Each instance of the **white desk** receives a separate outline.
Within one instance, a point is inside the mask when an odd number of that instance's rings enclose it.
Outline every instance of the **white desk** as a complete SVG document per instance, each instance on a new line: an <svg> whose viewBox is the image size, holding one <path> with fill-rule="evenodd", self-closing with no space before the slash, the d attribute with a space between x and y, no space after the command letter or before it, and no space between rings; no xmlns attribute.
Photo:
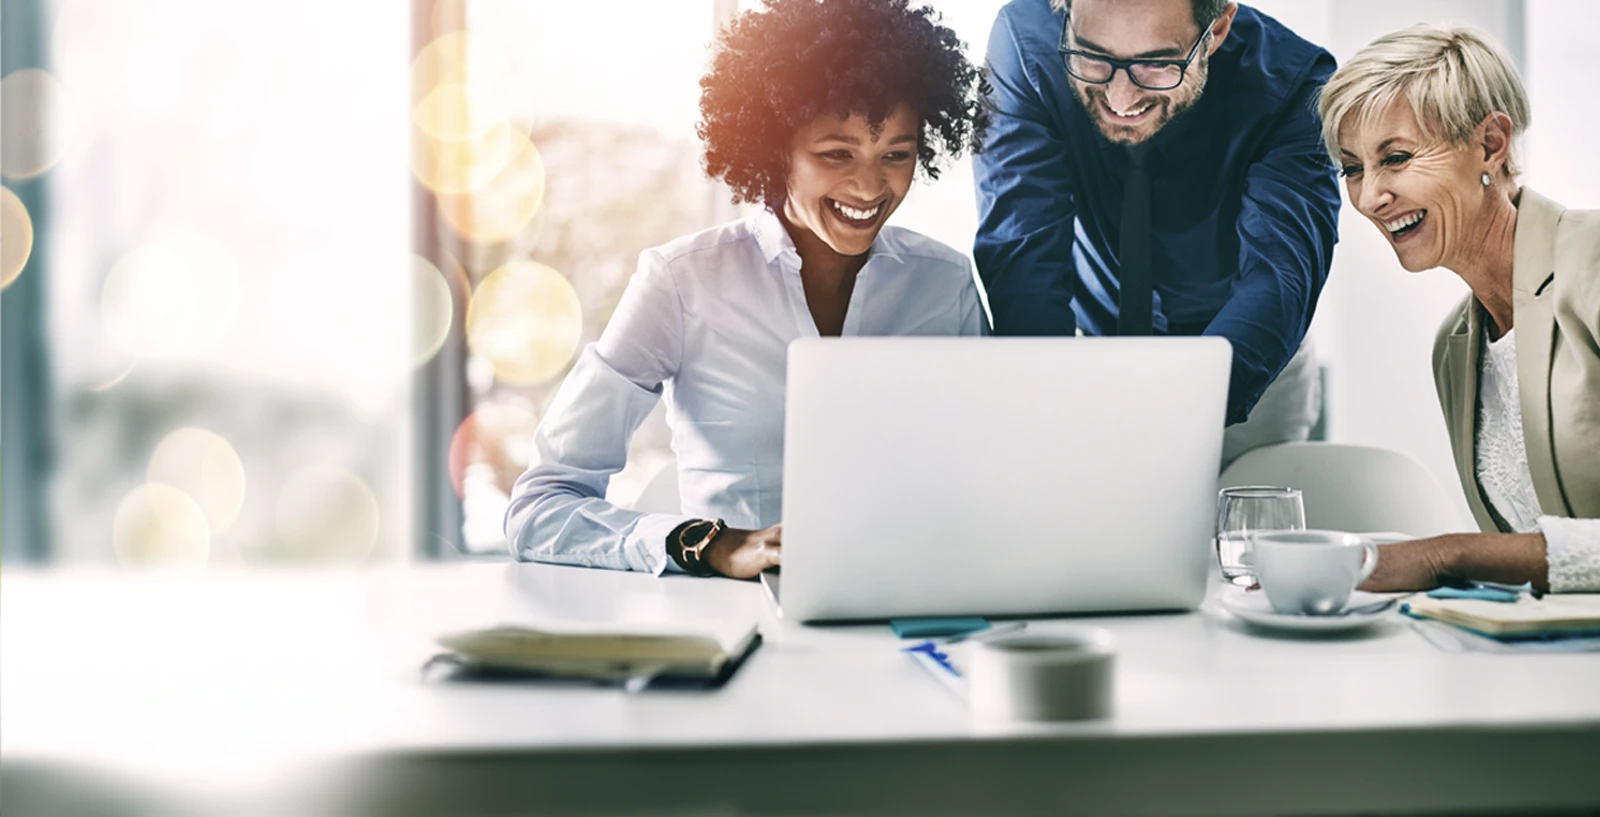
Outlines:
<svg viewBox="0 0 1600 817"><path fill-rule="evenodd" d="M475 565L348 573L160 574L5 574L0 601L0 765L8 813L130 813L128 802L170 815L188 809L234 813L455 815L532 813L769 814L1294 814L1488 808L1514 813L1600 804L1600 656L1451 654L1436 650L1399 621L1356 637L1307 641L1254 636L1224 612L1040 622L1037 631L1088 621L1112 629L1119 641L1115 718L1080 725L974 725L961 705L907 658L885 626L809 629L773 619L757 584L522 565ZM493 685L424 685L415 673L424 628L471 618L507 601L574 618L703 614L724 609L762 615L767 642L722 691L623 693L611 690Z"/></svg>

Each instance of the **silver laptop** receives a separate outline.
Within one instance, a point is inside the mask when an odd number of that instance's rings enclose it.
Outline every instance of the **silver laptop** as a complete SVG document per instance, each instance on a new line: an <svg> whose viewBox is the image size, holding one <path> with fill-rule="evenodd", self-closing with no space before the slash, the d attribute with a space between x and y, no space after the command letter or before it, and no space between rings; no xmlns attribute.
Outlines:
<svg viewBox="0 0 1600 817"><path fill-rule="evenodd" d="M784 470L784 526L780 605L784 618L808 621L935 615L1004 615L1195 609L1205 594L1231 358L1230 344L1219 338L829 338L799 340L789 347Z"/></svg>

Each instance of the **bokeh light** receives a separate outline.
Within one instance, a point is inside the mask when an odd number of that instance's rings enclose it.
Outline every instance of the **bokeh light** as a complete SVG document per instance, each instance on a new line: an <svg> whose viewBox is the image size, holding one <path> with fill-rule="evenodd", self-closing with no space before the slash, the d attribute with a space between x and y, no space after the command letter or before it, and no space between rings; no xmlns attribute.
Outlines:
<svg viewBox="0 0 1600 817"><path fill-rule="evenodd" d="M515 77L512 63L506 50L485 36L457 31L439 37L419 52L412 65L411 118L414 126L412 144L413 173L421 184L442 195L457 195L480 189L501 172L520 145L514 139L509 117Z"/></svg>
<svg viewBox="0 0 1600 817"><path fill-rule="evenodd" d="M434 192L449 195L468 193L485 186L504 170L513 144L512 130L508 124L502 122L477 135L459 140L436 140L418 132L412 140L412 173L420 183Z"/></svg>
<svg viewBox="0 0 1600 817"><path fill-rule="evenodd" d="M24 203L8 188L0 186L0 288L6 287L15 281L25 267L30 256L33 244L33 228L31 218Z"/></svg>
<svg viewBox="0 0 1600 817"><path fill-rule="evenodd" d="M469 305L466 327L467 342L473 353L490 359L497 379L516 385L538 385L551 379L565 368L580 343L582 328L582 308L576 293L565 277L546 265L519 259L492 271L478 286Z"/></svg>
<svg viewBox="0 0 1600 817"><path fill-rule="evenodd" d="M439 36L418 52L412 63L411 80L411 102L414 121L428 133L437 136L457 133L450 121L459 111L430 98L442 89L451 86L470 88L468 95L473 103L495 111L503 118L516 82L514 66L508 51L493 39L483 34L455 31ZM447 121L431 121L429 113L440 113Z"/></svg>
<svg viewBox="0 0 1600 817"><path fill-rule="evenodd" d="M245 471L239 455L224 438L208 430L192 427L180 429L169 434L158 444L148 464L147 475L150 482L164 484L180 489L195 500L204 513L211 532L215 535L225 532L238 516L244 500L246 486Z"/></svg>
<svg viewBox="0 0 1600 817"><path fill-rule="evenodd" d="M545 170L541 154L527 136L513 129L509 131L510 144L506 161L492 177L469 192L451 195L441 194L438 198L439 215L461 236L470 241L486 244L503 242L519 235L534 219L543 201L546 183Z"/></svg>
<svg viewBox="0 0 1600 817"><path fill-rule="evenodd" d="M200 235L185 235L130 251L115 264L104 283L101 295L101 318L108 338L125 352L139 358L196 354L207 349L224 335L232 325L238 307L240 274L237 265L223 247Z"/></svg>
<svg viewBox="0 0 1600 817"><path fill-rule="evenodd" d="M380 509L374 493L358 476L339 468L319 466L300 470L291 475L281 489L276 507L276 528L286 554L293 562L354 563L366 559L373 550L379 531Z"/></svg>
<svg viewBox="0 0 1600 817"><path fill-rule="evenodd" d="M4 122L3 137L0 141L0 169L7 178L26 179L41 174L56 164L66 152L71 140L71 129L66 88L52 74L41 69L31 68L13 72L0 79L0 121Z"/></svg>
<svg viewBox="0 0 1600 817"><path fill-rule="evenodd" d="M461 422L452 436L448 452L448 467L451 481L458 495L465 497L464 483L469 466L483 462L492 468L496 483L503 488L508 488L532 462L533 439L539 420L539 414L531 402L517 396L502 396L480 403L476 411Z"/></svg>
<svg viewBox="0 0 1600 817"><path fill-rule="evenodd" d="M412 255L412 358L414 366L421 366L433 358L446 340L453 320L453 303L452 288L442 272L433 264L420 256Z"/></svg>
<svg viewBox="0 0 1600 817"><path fill-rule="evenodd" d="M210 531L205 512L194 498L178 488L163 484L147 483L133 490L119 505L113 520L113 547L117 557L123 564L131 566L203 566L207 561L210 543Z"/></svg>
<svg viewBox="0 0 1600 817"><path fill-rule="evenodd" d="M104 392L116 387L126 380L137 367L137 361L131 363L119 373L104 381L89 387L89 391L100 392Z"/></svg>
<svg viewBox="0 0 1600 817"><path fill-rule="evenodd" d="M428 138L444 141L457 141L483 135L496 126L504 124L507 119L506 88L493 83L452 81L439 84L418 100L412 110L412 121Z"/></svg>

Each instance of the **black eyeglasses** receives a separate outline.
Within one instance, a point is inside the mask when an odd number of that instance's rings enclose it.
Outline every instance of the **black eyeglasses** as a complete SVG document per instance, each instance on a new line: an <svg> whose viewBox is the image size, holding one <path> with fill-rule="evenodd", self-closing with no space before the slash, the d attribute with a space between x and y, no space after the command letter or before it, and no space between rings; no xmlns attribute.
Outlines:
<svg viewBox="0 0 1600 817"><path fill-rule="evenodd" d="M1205 26L1185 58L1181 60L1157 59L1124 60L1068 48L1070 28L1070 14L1064 20L1058 47L1068 73L1081 81L1093 84L1107 84L1113 79L1118 68L1125 71L1134 85L1147 90L1160 91L1170 90L1182 84L1187 68L1197 56L1199 47L1210 31L1215 20Z"/></svg>

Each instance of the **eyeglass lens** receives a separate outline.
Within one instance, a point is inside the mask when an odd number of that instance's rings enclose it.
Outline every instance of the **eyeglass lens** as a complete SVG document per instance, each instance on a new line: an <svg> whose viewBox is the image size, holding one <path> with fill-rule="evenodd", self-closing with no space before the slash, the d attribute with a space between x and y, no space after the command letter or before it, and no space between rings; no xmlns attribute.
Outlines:
<svg viewBox="0 0 1600 817"><path fill-rule="evenodd" d="M1168 63L1136 63L1130 63L1127 70L1134 83L1148 90L1168 90L1176 87L1182 82L1184 71L1182 66ZM1111 62L1080 54L1071 54L1068 59L1068 67L1075 76L1087 82L1102 83L1110 81L1116 69Z"/></svg>

